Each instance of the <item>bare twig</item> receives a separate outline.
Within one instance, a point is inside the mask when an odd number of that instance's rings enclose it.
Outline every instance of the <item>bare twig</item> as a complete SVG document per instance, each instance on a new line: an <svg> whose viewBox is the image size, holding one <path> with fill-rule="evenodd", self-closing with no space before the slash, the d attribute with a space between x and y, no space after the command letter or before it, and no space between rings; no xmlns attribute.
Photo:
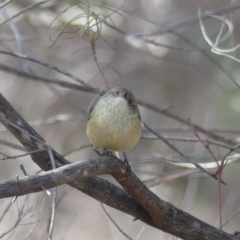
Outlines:
<svg viewBox="0 0 240 240"><path fill-rule="evenodd" d="M0 235L0 239L2 238L14 230L19 224L22 220L23 218L27 213L28 212L24 212L25 206L26 201L24 201L24 205L23 203L20 209L17 204L18 210L18 216L13 225L7 230L3 233ZM25 200L27 198L26 196Z"/></svg>
<svg viewBox="0 0 240 240"><path fill-rule="evenodd" d="M140 231L135 239L135 240L139 240L141 237L141 236L145 229L146 228L146 224L144 224Z"/></svg>
<svg viewBox="0 0 240 240"><path fill-rule="evenodd" d="M54 124L58 123L62 123L74 121L79 121L80 117L79 115L72 115L64 114L60 114L46 119L41 119L33 121L29 121L29 123L32 127L36 127L41 126ZM22 146L20 149L20 146L16 144L15 145L10 143L10 142L5 141L0 139L0 143L4 144L4 145L19 149L20 150L25 150ZM3 132L8 131L5 127L1 126L0 128L0 132Z"/></svg>
<svg viewBox="0 0 240 240"><path fill-rule="evenodd" d="M179 122L187 126L191 126L188 119L181 118L181 117L167 111L155 105L144 101L138 100L137 99L138 104L143 106L149 109L159 113L163 115L178 121ZM237 142L234 141L230 139L228 139L222 136L207 130L204 128L196 124L193 124L194 128L199 132L204 134L209 137L215 140L226 144L233 147L237 145Z"/></svg>
<svg viewBox="0 0 240 240"><path fill-rule="evenodd" d="M192 162L190 158L193 156L190 156L186 155L180 151L174 146L170 143L164 138L163 137L162 135L155 131L150 127L146 124L142 122L145 128L147 129L155 135L160 139L172 149L189 162L191 163L202 171L215 179L217 179L216 176L210 173L200 165L197 163ZM225 184L223 181L222 182Z"/></svg>
<svg viewBox="0 0 240 240"><path fill-rule="evenodd" d="M177 153L181 156L185 158L189 158L193 156L191 155L192 156L188 155L187 155L182 152L173 145L165 138L159 133L157 132L152 128L148 125L146 123L142 122L143 126L149 131L154 134L157 138L161 139L164 143Z"/></svg>
<svg viewBox="0 0 240 240"><path fill-rule="evenodd" d="M23 14L23 13L28 11L32 9L45 3L48 3L48 1L42 1L32 4L18 12L18 13L12 16L6 20L1 23L0 22L0 26L1 26L12 20L17 17Z"/></svg>
<svg viewBox="0 0 240 240"><path fill-rule="evenodd" d="M195 45L196 44L192 42L184 36L176 31L172 30L168 30L168 32L178 37L183 41L192 46L192 48L188 48L176 46L170 46L166 44L160 44L158 43L159 46L164 47L180 50L189 50L193 51L194 49L197 51L199 51L215 65L234 83L237 85L239 85L238 84L231 74L224 69L212 56L206 53L203 48L200 47ZM125 32L114 26L110 24L105 21L105 24L108 26L121 34L126 35L127 37L126 38L128 39L132 39L137 38L133 35L130 35L127 36ZM155 41L150 40L145 37L143 37L138 39L140 39L143 41L157 45ZM148 19L144 18L144 20L158 27L155 23L156 22L151 21ZM132 15L132 13L135 16L134 17L138 18L139 17L135 15L132 12L131 13L127 12L127 13ZM125 12L127 11L125 10L124 10ZM209 48L204 48L207 49Z"/></svg>
<svg viewBox="0 0 240 240"><path fill-rule="evenodd" d="M8 0L0 4L0 9L3 8L15 0Z"/></svg>
<svg viewBox="0 0 240 240"><path fill-rule="evenodd" d="M110 12L108 15L104 16L105 17L101 19L89 27L92 28L97 25L103 22L104 22L113 15L113 14L118 12L126 2L128 0L124 0L121 4L120 2L120 5Z"/></svg>
<svg viewBox="0 0 240 240"><path fill-rule="evenodd" d="M206 140L202 139L202 141L211 145L214 145L222 147L228 149L232 152L234 151L240 153L240 150L238 150L238 145L235 145L237 146L233 148L221 142L214 141L210 140ZM199 140L198 138L186 137L177 137L167 136L163 136L166 140L173 141L190 142L199 142ZM145 134L142 134L144 135L140 138L143 139L158 140L159 138L155 136L149 136ZM228 155L230 154L229 152ZM155 129L154 131L156 131Z"/></svg>
<svg viewBox="0 0 240 240"><path fill-rule="evenodd" d="M49 226L48 240L51 240L52 238L54 227L55 223L56 209L56 203L57 195L57 191L56 186L53 191L52 207L52 211L51 218Z"/></svg>
<svg viewBox="0 0 240 240"><path fill-rule="evenodd" d="M28 175L23 165L24 164L20 164L20 168L22 171L24 175L24 176L28 176ZM18 178L18 182L19 184L19 180Z"/></svg>
<svg viewBox="0 0 240 240"><path fill-rule="evenodd" d="M6 214L9 210L12 205L12 202L10 201L7 206L4 210L1 217L0 218L0 223L1 223Z"/></svg>
<svg viewBox="0 0 240 240"><path fill-rule="evenodd" d="M33 226L32 227L25 236L25 237L20 240L27 240L33 232L34 230L37 226L37 225L40 221L42 217L44 210L43 212L45 204L45 199L43 199L42 204L40 209L40 213L37 218L37 219L33 224L32 222Z"/></svg>
<svg viewBox="0 0 240 240"><path fill-rule="evenodd" d="M97 93L101 93L102 91L96 88L95 88L81 79L66 70L62 69L61 69L58 67L51 64L38 59L34 58L24 55L8 51L0 50L0 53L16 57L27 60L33 62L34 62L41 65L51 69L64 75L72 79L86 87L88 89L92 90L92 92Z"/></svg>
<svg viewBox="0 0 240 240"><path fill-rule="evenodd" d="M200 20L204 20L207 19L211 17L209 14L210 13L207 13L200 16L194 17L190 19L187 19L181 22L179 22L171 26L166 27L161 30L158 30L154 32L143 34L135 34L132 36L141 38L146 37L160 35L164 34L168 32L173 31L195 24L199 22L199 18ZM239 3L237 4L228 6L215 11L210 14L214 15L220 15L231 11L236 10L240 8L240 4Z"/></svg>
<svg viewBox="0 0 240 240"><path fill-rule="evenodd" d="M3 140L5 139L0 139L0 144L8 147L22 151L26 151L26 149L20 145L19 144L15 144L9 141Z"/></svg>
<svg viewBox="0 0 240 240"><path fill-rule="evenodd" d="M23 77L27 79L31 79L37 81L46 82L44 83L52 84L67 88L72 89L79 90L87 92L95 93L96 91L92 89L81 86L82 85L72 83L58 79L53 78L49 78L35 74L24 71L16 68L10 67L7 65L1 63L0 65L0 69L4 71L8 72L12 74L19 75L17 76Z"/></svg>
<svg viewBox="0 0 240 240"><path fill-rule="evenodd" d="M13 32L19 48L21 53L24 55L25 53L25 51L22 37L18 28L14 22L13 19L9 18L9 16L7 12L6 8L2 8L4 9L1 9L2 14L5 19L9 20L10 26ZM27 61L23 59L22 61L23 69L28 72L30 72L31 71L28 65L28 63Z"/></svg>
<svg viewBox="0 0 240 240"><path fill-rule="evenodd" d="M79 151L83 149L92 147L92 144L87 144L82 146L81 146L73 149L67 152L62 154L62 155L66 157L67 156L75 152Z"/></svg>
<svg viewBox="0 0 240 240"><path fill-rule="evenodd" d="M176 179L187 176L193 173L196 173L200 171L200 169L190 169L186 170L176 170L172 172L165 174L161 174L161 176L150 179L144 180L143 183L149 188L153 187L162 183L163 182L170 182Z"/></svg>
<svg viewBox="0 0 240 240"><path fill-rule="evenodd" d="M115 226L119 231L120 233L121 231L122 235L124 235L127 239L132 240L134 240L126 234L118 225L110 215L105 208L102 202L101 205L101 206L107 216L110 220Z"/></svg>
<svg viewBox="0 0 240 240"><path fill-rule="evenodd" d="M215 176L217 176L218 190L218 195L219 211L220 229L222 229L222 207L221 190L221 184L220 184L222 180L221 179L223 168L222 166L218 164L218 161L216 157L213 153L209 146L209 144L204 142L200 137L196 130L191 122L191 119L189 119L189 121L193 129L195 135L203 145L210 154L216 163L218 167L217 172L216 170Z"/></svg>
<svg viewBox="0 0 240 240"><path fill-rule="evenodd" d="M226 225L230 220L240 212L240 208L238 208L235 212L230 215L229 218L228 218L223 222L222 226Z"/></svg>
<svg viewBox="0 0 240 240"><path fill-rule="evenodd" d="M57 188L55 187L53 191L52 208L51 218L49 226L48 239L48 240L52 240L52 237L55 223L56 211L56 206L57 192ZM51 161L52 167L52 169L56 169L56 166L53 154L50 146L49 145L47 150Z"/></svg>
<svg viewBox="0 0 240 240"><path fill-rule="evenodd" d="M28 152L24 154L19 155L11 156L0 157L0 160L14 159L23 157L33 153L44 151L47 149L39 149L37 150L33 150L35 151Z"/></svg>

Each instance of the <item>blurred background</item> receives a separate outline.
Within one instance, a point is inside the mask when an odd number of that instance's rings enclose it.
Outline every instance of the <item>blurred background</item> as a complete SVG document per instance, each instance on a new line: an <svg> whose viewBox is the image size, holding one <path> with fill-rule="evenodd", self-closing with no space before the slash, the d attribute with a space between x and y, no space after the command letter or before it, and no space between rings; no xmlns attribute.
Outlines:
<svg viewBox="0 0 240 240"><path fill-rule="evenodd" d="M13 73L16 68L30 75L37 75L50 79L58 79L77 84L77 82L54 69L12 55L17 54L30 57L67 71L93 86L103 90L117 86L122 86L132 91L137 99L167 109L172 115L186 120L190 118L192 122L212 133L217 134L238 143L240 132L240 84L239 59L240 9L238 1L195 1L183 0L175 1L165 0L92 1L88 0L36 1L0 1L0 91L14 107L54 149L71 162L83 161L96 156L86 136L87 109L96 94L66 88ZM204 173L188 172L191 168L170 164L169 160L183 162L183 158L151 133L143 128L143 136L135 148L126 153L133 170L142 181L156 178L161 180L151 188L159 197L170 202L179 208L214 226L219 227L219 203L217 181ZM99 202L76 190L65 185L57 188L57 211L53 239L105 239L126 239L107 216ZM12 205L10 199L1 199L0 204L0 239L47 239L51 210L52 199L44 192L21 197ZM142 120L162 135L184 154L193 156L190 160L199 163L213 163L214 159L196 137L192 128L171 117L153 111L139 104ZM223 179L228 185L221 185L222 197L223 230L231 233L239 229L239 217L237 213L240 206L239 169L238 154L234 162L227 164L223 171ZM172 236L146 225L140 221L133 221L133 217L127 215L105 205L106 210L122 230L132 239L174 239ZM24 175L18 166L22 163L29 175L36 174L40 169L27 157L0 161L0 181ZM23 154L25 150L15 138L1 124L0 133L0 152L8 156ZM220 139L217 144L210 145L210 149L218 160L222 160L230 150L218 144L228 145ZM116 184L115 180L109 176L100 176ZM199 133L202 140L212 139ZM216 15L216 10L227 9ZM6 64L11 70L3 69ZM198 16L204 16L201 22Z"/></svg>

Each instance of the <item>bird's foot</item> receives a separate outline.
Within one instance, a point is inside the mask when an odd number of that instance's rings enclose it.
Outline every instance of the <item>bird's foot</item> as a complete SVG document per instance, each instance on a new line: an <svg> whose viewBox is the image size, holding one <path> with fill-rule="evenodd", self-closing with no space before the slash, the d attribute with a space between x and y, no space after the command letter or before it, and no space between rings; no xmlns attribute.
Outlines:
<svg viewBox="0 0 240 240"><path fill-rule="evenodd" d="M103 149L103 155L106 156L114 156L112 152L113 151L108 151L107 149Z"/></svg>
<svg viewBox="0 0 240 240"><path fill-rule="evenodd" d="M97 154L97 155L102 156L104 155L100 152L99 152L98 148L94 146L94 150Z"/></svg>
<svg viewBox="0 0 240 240"><path fill-rule="evenodd" d="M113 156L113 153L112 152L105 149L104 148L102 154L98 149L98 148L94 146L94 151L100 156Z"/></svg>

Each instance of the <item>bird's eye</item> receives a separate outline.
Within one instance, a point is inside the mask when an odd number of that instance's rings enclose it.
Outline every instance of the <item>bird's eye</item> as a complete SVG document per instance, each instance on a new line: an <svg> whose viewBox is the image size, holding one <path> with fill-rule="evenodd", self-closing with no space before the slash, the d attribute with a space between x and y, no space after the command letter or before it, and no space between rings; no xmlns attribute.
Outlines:
<svg viewBox="0 0 240 240"><path fill-rule="evenodd" d="M133 101L131 100L129 100L128 103L129 106L132 106L133 105Z"/></svg>
<svg viewBox="0 0 240 240"><path fill-rule="evenodd" d="M119 94L118 90L117 92L114 92L113 95L114 96L120 95Z"/></svg>

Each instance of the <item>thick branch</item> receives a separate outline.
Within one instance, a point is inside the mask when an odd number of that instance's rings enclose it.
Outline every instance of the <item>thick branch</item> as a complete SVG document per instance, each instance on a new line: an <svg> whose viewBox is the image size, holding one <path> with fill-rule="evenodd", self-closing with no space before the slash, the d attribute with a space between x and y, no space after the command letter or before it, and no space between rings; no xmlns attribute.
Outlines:
<svg viewBox="0 0 240 240"><path fill-rule="evenodd" d="M56 169L50 170L52 171L43 172L38 175L25 176L21 178L12 179L3 181L0 182L0 198L19 196L42 191L42 186L47 189L59 186L73 181L91 177L98 175L105 174L110 174L115 170L121 167L117 159L105 158L101 159L93 159L88 161L69 164Z"/></svg>
<svg viewBox="0 0 240 240"><path fill-rule="evenodd" d="M48 188L55 187L73 181L73 180L85 178L101 174L111 174L129 191L130 195L146 209L147 209L154 219L152 226L156 227L165 231L186 239L216 239L220 237L225 237L230 236L204 223L192 216L178 209L166 202L161 200L147 188L142 183L133 173L127 174L126 169L124 164L114 157L103 157L79 163L75 163L37 175L23 177L17 180L8 180L0 182L0 198L23 195L29 193L41 191L41 186ZM231 237L225 239L235 239Z"/></svg>

